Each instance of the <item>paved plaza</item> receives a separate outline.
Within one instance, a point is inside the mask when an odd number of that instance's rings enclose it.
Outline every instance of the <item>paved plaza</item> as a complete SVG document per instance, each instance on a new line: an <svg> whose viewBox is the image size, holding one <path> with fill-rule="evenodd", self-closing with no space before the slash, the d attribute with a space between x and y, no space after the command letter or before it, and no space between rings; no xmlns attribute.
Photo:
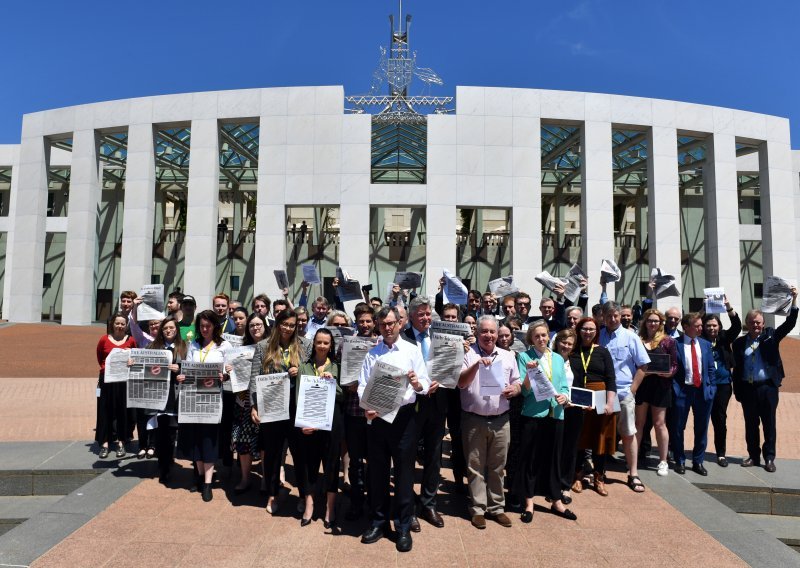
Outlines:
<svg viewBox="0 0 800 568"><path fill-rule="evenodd" d="M198 494L189 493L190 465L182 461L170 487L157 484L154 460L98 460L92 441L95 415L94 391L97 369L94 348L102 327L65 327L47 324L0 326L4 365L0 372L0 448L5 466L0 486L7 487L32 471L33 487L55 471L80 472L96 470L86 484L62 498L39 496L40 510L25 523L0 536L0 565L67 566L355 566L512 566L615 565L658 566L690 562L706 566L799 565L800 556L759 526L760 515L738 515L708 493L746 487L756 490L781 491L800 494L800 409L800 342L789 338L781 348L788 373L779 404L778 472L772 476L762 471L744 470L737 466L745 450L740 406L732 399L729 411L729 452L733 464L725 471L709 458L707 479L691 473L658 478L652 470L641 474L649 490L638 496L624 485L623 464L612 465L607 499L589 490L575 496L570 508L579 516L576 523L550 515L544 499L538 498L533 524L523 526L515 513L510 530L493 523L484 531L476 531L468 521L465 496L455 495L448 468L440 497L446 526L440 530L424 523L421 534L415 534L413 552L399 555L388 538L369 546L358 542L366 521L344 522L335 530L324 530L321 519L301 529L296 508L298 491L289 485L284 491L278 516L266 515L255 475L250 493L236 497L232 487L238 480L238 470L221 472L212 503L203 503ZM337 514L343 519L347 497L342 493ZM0 497L0 511L11 506L13 497Z"/></svg>

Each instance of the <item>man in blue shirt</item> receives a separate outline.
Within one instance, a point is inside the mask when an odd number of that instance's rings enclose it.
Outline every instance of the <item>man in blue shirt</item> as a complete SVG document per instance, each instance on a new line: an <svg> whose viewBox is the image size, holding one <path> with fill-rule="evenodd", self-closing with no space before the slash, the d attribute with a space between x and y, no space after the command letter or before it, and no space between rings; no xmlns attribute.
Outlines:
<svg viewBox="0 0 800 568"><path fill-rule="evenodd" d="M636 430L635 423L635 396L630 392L633 382L640 383L644 375L644 371L650 359L642 342L635 333L621 326L620 305L612 301L603 304L602 313L605 326L601 331L599 339L600 345L607 348L611 354L614 363L616 382L621 411L618 417L617 428L623 442L623 447L628 467L628 485L634 491L639 493L644 491L644 486L639 478L637 465L638 449L635 439Z"/></svg>

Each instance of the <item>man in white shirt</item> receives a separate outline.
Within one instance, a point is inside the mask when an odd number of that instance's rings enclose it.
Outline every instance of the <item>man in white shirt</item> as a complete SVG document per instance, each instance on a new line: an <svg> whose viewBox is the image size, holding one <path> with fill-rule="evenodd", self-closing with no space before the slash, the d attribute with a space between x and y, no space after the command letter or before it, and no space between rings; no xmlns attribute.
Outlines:
<svg viewBox="0 0 800 568"><path fill-rule="evenodd" d="M391 510L389 493L391 478L391 465L394 464L395 526L397 533L396 547L399 552L411 551L412 545L410 527L414 510L413 474L417 443L417 437L415 404L417 395L427 395L430 384L424 359L419 348L409 342L400 339L401 319L396 308L384 307L376 316L377 324L383 340L367 354L359 378L358 393L364 407L364 393L373 367L379 360L407 372L408 384L400 406L394 417L388 416L384 419L375 410L366 410L365 414L369 424L367 428L368 462L368 481L371 512L371 525L362 536L362 543L369 544L379 541L386 533Z"/></svg>

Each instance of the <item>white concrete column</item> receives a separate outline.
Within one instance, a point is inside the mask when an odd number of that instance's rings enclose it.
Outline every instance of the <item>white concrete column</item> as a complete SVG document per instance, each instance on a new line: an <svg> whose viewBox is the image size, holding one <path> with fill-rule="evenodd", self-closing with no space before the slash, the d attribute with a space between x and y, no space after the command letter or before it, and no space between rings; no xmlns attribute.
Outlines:
<svg viewBox="0 0 800 568"><path fill-rule="evenodd" d="M511 212L512 272L516 286L534 296L533 301L536 307L540 286L535 280L535 276L542 270L542 247L541 146L541 122L539 117L527 116L513 116L513 207Z"/></svg>
<svg viewBox="0 0 800 568"><path fill-rule="evenodd" d="M768 140L759 145L759 173L761 208L762 245L763 257L762 263L764 280L771 275L779 276L793 282L797 282L797 271L795 247L796 239L794 204L794 188L791 151L787 136L786 141ZM783 317L775 316L775 325L783 321Z"/></svg>
<svg viewBox="0 0 800 568"><path fill-rule="evenodd" d="M613 197L612 144L612 131L610 122L600 121L585 121L581 131L581 205L580 218L581 240L581 266L589 278L589 298L595 303L601 294L600 277L601 262L603 258L616 260L614 255ZM615 288L613 283L606 286L609 300L615 300Z"/></svg>
<svg viewBox="0 0 800 568"><path fill-rule="evenodd" d="M457 276L456 257L457 244L456 239L456 205L440 205L428 204L426 208L426 221L427 233L425 269L427 294L432 297L438 292L439 280L442 276L445 269ZM477 283L475 281L472 288L476 287Z"/></svg>
<svg viewBox="0 0 800 568"><path fill-rule="evenodd" d="M734 134L716 132L707 138L706 163L703 169L703 180L706 239L705 253L706 257L706 285L710 287L723 286L729 301L739 314L742 308L740 247L737 184L736 144Z"/></svg>
<svg viewBox="0 0 800 568"><path fill-rule="evenodd" d="M370 252L369 240L370 236L370 183L371 115L344 115L342 119L341 147L340 216L340 229L338 254L339 264L363 285L370 284L369 258ZM383 292L376 289L370 294L382 296ZM430 234L430 224L427 232Z"/></svg>
<svg viewBox="0 0 800 568"><path fill-rule="evenodd" d="M16 145L9 150L9 156L4 161L5 165L11 165L11 179L9 197L9 201L7 205L8 216L5 220L6 240L5 275L3 289L3 295L2 310L0 313L0 318L9 320L9 312L11 289L11 280L10 276L13 272L13 259L11 253L13 249L15 212L19 189L19 169L20 149Z"/></svg>
<svg viewBox="0 0 800 568"><path fill-rule="evenodd" d="M6 274L10 294L4 296L4 303L9 307L5 310L11 322L40 322L41 318L46 228L45 229L48 191L47 170L50 158L49 143L43 136L34 134L25 136L29 123L42 118L36 115L26 115L23 119L23 137L21 142L20 163L16 174L19 178L17 192L12 198L15 205L14 218L14 238L6 254L11 260L14 270Z"/></svg>
<svg viewBox="0 0 800 568"><path fill-rule="evenodd" d="M151 123L133 124L129 126L123 216L122 252L120 274L120 289L138 291L142 285L151 283L153 261L153 239L156 208L155 181L156 170L155 161L154 131Z"/></svg>
<svg viewBox="0 0 800 568"><path fill-rule="evenodd" d="M65 266L63 284L62 315L62 325L88 325L95 320L96 269L98 247L97 230L97 218L101 192L98 156L99 148L99 140L94 130L80 130L73 133L72 161L65 252Z"/></svg>
<svg viewBox="0 0 800 568"><path fill-rule="evenodd" d="M648 191L648 251L650 268L659 268L664 272L675 276L677 290L682 291L681 276L681 224L677 151L677 133L676 128L653 126L648 133L647 187ZM681 305L681 299L677 297L667 297L659 300L658 305L662 311L674 305Z"/></svg>
<svg viewBox="0 0 800 568"><path fill-rule="evenodd" d="M219 176L219 137L217 119L196 119L191 122L190 157L187 209L187 221L183 291L195 297L198 310L211 309L211 299L215 293L216 275Z"/></svg>
<svg viewBox="0 0 800 568"><path fill-rule="evenodd" d="M285 116L261 116L260 121L260 147L258 171L254 264L254 296L264 292L272 299L278 298L278 290L273 270L286 270L286 205L285 197L286 175L286 149L287 121Z"/></svg>

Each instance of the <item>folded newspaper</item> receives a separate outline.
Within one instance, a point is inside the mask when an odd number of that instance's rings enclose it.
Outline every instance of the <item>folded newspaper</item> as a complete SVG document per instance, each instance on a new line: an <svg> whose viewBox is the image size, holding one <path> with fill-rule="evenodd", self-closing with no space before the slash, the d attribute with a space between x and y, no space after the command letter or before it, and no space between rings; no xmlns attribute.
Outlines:
<svg viewBox="0 0 800 568"><path fill-rule="evenodd" d="M763 285L762 302L761 312L786 316L789 314L792 302L792 294L791 290L792 286L788 281L780 277L774 276L768 276L765 280Z"/></svg>
<svg viewBox="0 0 800 568"><path fill-rule="evenodd" d="M672 297L681 296L676 285L676 277L673 275L665 273L659 268L654 268L651 272L650 280L655 283L656 294L656 298Z"/></svg>
<svg viewBox="0 0 800 568"><path fill-rule="evenodd" d="M501 298L519 292L519 288L513 284L513 275L510 275L493 280L488 283L489 289L497 298Z"/></svg>
<svg viewBox="0 0 800 568"><path fill-rule="evenodd" d="M601 274L605 281L609 283L619 281L622 275L620 270L618 266L613 260L609 259L602 259L601 264Z"/></svg>

